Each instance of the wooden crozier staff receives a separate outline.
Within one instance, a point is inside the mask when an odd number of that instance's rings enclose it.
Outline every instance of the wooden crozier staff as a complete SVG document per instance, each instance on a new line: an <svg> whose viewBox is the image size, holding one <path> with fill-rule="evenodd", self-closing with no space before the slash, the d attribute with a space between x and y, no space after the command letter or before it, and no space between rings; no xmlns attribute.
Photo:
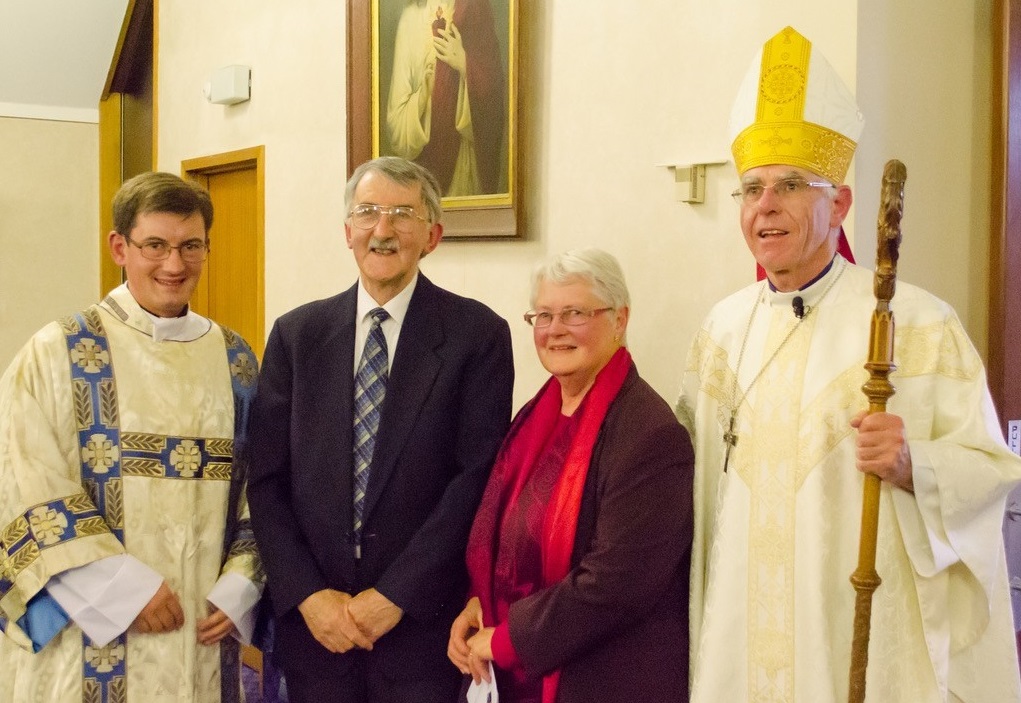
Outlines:
<svg viewBox="0 0 1021 703"><path fill-rule="evenodd" d="M874 282L874 290L877 301L871 322L868 360L865 366L871 376L862 388L869 401L869 413L885 412L887 400L896 392L888 377L894 369L894 317L889 305L895 293L898 253L901 240L900 223L903 212L903 193L907 169L899 160L889 160L884 169L877 232L877 260ZM864 703L867 670L872 595L882 581L875 569L881 479L874 474L866 473L864 477L863 500L858 566L850 578L856 592L849 692L849 703Z"/></svg>

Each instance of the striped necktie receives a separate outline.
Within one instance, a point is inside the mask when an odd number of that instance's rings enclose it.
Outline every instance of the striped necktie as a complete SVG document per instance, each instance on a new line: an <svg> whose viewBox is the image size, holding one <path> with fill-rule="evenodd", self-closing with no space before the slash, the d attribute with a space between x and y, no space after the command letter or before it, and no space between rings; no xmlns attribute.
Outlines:
<svg viewBox="0 0 1021 703"><path fill-rule="evenodd" d="M386 340L380 324L390 316L383 308L377 307L370 312L373 320L355 378L354 391L354 492L353 503L355 556L360 557L361 533L364 504L377 431L388 378L388 353Z"/></svg>

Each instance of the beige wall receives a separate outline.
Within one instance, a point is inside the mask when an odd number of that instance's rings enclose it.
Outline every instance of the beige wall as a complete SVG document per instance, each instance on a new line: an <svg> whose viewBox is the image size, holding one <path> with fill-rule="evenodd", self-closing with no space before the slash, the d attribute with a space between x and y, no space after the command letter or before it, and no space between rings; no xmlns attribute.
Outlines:
<svg viewBox="0 0 1021 703"><path fill-rule="evenodd" d="M528 1L537 44L521 89L532 105L529 118L536 137L527 192L527 242L446 242L422 264L424 272L440 285L484 301L512 322L518 373L516 405L531 395L544 377L520 314L528 307L527 278L533 264L548 253L585 245L601 246L619 256L634 297L629 342L642 374L670 401L675 396L687 345L712 302L753 279L754 264L739 235L736 207L727 195L738 182L731 165L709 168L707 203L693 206L677 201L671 173L659 164L730 158L726 123L735 89L758 45L786 24L793 24L819 47L862 100L868 122L856 168L862 224L855 249L866 264L872 258L876 201L881 167L895 143L910 172L906 228L925 233L925 243L905 247L904 276L929 286L957 307L972 335L985 336L981 266L957 263L984 261L984 226L962 226L981 218L987 203L971 195L969 184L981 181L988 145L987 109L971 98L988 90L988 12L973 9L983 1L954 3L937 14L919 0L902 3L908 16L893 15L884 1L751 3L746 0L651 0L641 3ZM182 160L260 144L266 145L266 330L277 316L300 303L337 292L354 282L356 270L342 233L346 153L344 4L329 0L282 3L271 0L179 0L159 3L159 168L178 172ZM200 90L213 69L236 62L252 66L252 101L231 108L207 103ZM947 82L946 61L935 55L950 46L959 60ZM953 119L946 119L950 90L954 91ZM885 29L886 17L899 21L901 29Z"/></svg>
<svg viewBox="0 0 1021 703"><path fill-rule="evenodd" d="M954 306L984 358L987 347L992 115L992 2L985 0L933 4L925 0L859 0L858 101L867 118L866 132L857 153L859 231L854 250L862 261L874 261L881 174L886 161L895 157L906 164L905 207L899 277L930 290Z"/></svg>
<svg viewBox="0 0 1021 703"><path fill-rule="evenodd" d="M94 302L98 292L98 131L97 124L0 117L0 140L3 167L0 171L0 321L4 333L0 335L0 370L5 368L28 337L49 321L72 312Z"/></svg>

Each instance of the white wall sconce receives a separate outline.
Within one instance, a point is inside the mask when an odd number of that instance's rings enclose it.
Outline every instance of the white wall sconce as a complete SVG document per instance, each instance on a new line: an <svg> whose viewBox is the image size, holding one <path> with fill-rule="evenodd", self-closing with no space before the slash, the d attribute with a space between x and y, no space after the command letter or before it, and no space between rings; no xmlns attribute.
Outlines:
<svg viewBox="0 0 1021 703"><path fill-rule="evenodd" d="M676 187L677 199L680 201L695 204L704 202L706 187L705 181L706 167L727 164L728 160L706 160L690 164L667 163L659 164L673 171Z"/></svg>
<svg viewBox="0 0 1021 703"><path fill-rule="evenodd" d="M250 100L251 70L249 66L239 65L231 65L219 69L214 72L204 87L204 92L209 102L215 104L232 105Z"/></svg>

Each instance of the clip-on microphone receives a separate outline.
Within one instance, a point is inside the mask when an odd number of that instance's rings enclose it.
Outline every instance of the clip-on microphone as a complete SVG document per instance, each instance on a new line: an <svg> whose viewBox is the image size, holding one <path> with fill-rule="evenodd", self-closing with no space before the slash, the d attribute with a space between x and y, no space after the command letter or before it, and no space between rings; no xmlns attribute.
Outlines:
<svg viewBox="0 0 1021 703"><path fill-rule="evenodd" d="M802 319L806 313L803 299L799 296L795 296L792 301L793 312L798 319Z"/></svg>

